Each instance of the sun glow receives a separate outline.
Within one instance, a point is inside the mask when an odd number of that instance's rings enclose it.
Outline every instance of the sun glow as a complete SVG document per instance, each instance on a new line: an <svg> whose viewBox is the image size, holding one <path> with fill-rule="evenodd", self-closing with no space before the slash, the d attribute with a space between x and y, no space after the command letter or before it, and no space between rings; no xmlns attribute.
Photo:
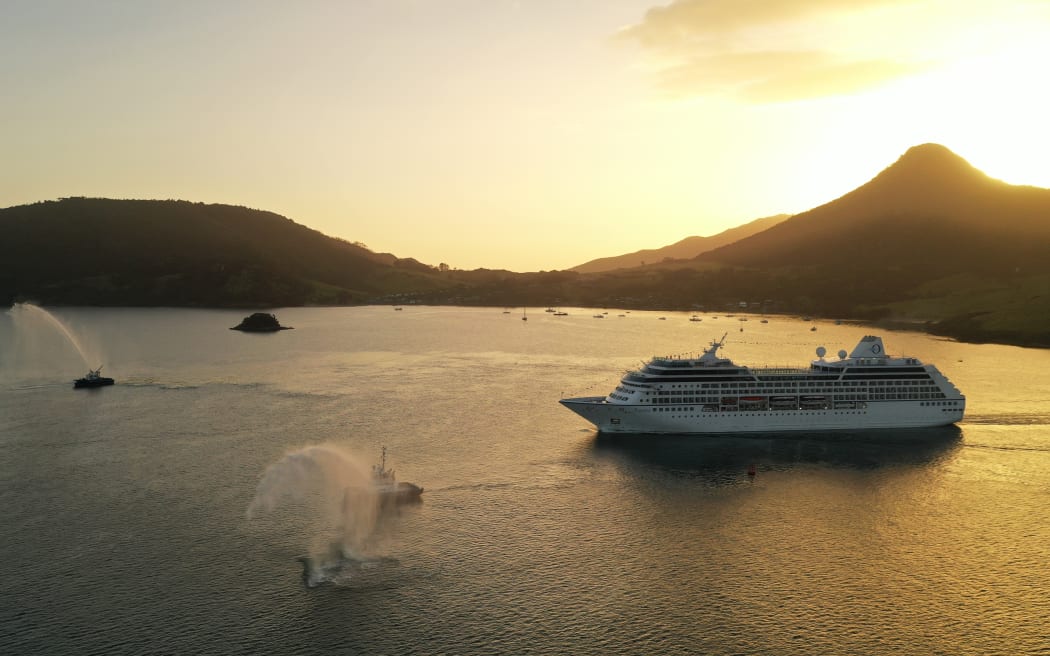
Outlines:
<svg viewBox="0 0 1050 656"><path fill-rule="evenodd" d="M68 2L68 20L56 24L41 3L21 3L0 26L0 82L21 92L8 99L0 139L9 148L0 163L0 207L71 195L182 199L247 205L280 213L323 232L431 264L528 270L565 268L599 257L664 246L691 235L711 235L762 216L805 211L861 186L915 144L941 143L996 179L1050 188L1050 88L1043 82L1050 55L1050 3L1040 0L777 0L626 0L571 3L345 3L322 10L275 3L249 12L237 2L205 12L173 4L163 21L146 4L131 13L114 0L102 0L121 21L101 21L97 10Z"/></svg>
<svg viewBox="0 0 1050 656"><path fill-rule="evenodd" d="M1050 59L1050 43L1027 41L986 53L956 59L945 65L881 88L852 96L797 103L791 123L797 131L770 142L782 155L771 155L789 174L775 194L789 201L784 211L802 211L833 199L867 181L912 146L927 142L942 143L990 176L1012 184L1050 187L1050 132L1043 127L1050 112L1050 89L1040 83L1038 67ZM782 107L779 116L790 114Z"/></svg>
<svg viewBox="0 0 1050 656"><path fill-rule="evenodd" d="M952 89L961 90L959 104L966 108L950 118L952 130L947 142L970 159L973 164L990 175L1011 183L1050 187L1050 135L1044 126L1050 111L1050 92L1042 81L1041 65L1050 60L1050 44L1025 44L993 55L959 61L948 73L948 83Z"/></svg>

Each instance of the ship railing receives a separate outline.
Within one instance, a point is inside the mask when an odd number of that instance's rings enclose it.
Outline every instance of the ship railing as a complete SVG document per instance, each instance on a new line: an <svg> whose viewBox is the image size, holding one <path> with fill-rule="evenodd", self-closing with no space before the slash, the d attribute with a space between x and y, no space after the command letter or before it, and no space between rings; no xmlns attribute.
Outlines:
<svg viewBox="0 0 1050 656"><path fill-rule="evenodd" d="M842 372L830 372L814 371L811 367L788 366L773 366L769 367L754 367L750 368L751 372L757 376L766 375L795 375L818 376L825 376L831 378L838 377Z"/></svg>

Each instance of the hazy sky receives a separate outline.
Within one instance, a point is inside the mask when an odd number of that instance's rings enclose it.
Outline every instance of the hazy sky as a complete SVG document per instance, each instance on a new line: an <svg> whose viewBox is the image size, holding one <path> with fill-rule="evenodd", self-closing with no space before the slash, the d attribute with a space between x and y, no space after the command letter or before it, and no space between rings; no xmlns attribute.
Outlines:
<svg viewBox="0 0 1050 656"><path fill-rule="evenodd" d="M987 173L1009 182L1050 187L1050 2L1043 0L351 0L340 1L0 0L0 207L72 195L124 198L175 198L269 209L331 235L363 242L374 250L460 268L561 269L598 257L666 245L690 235L710 235L761 216L802 211L837 197L868 180L914 144L941 142Z"/></svg>

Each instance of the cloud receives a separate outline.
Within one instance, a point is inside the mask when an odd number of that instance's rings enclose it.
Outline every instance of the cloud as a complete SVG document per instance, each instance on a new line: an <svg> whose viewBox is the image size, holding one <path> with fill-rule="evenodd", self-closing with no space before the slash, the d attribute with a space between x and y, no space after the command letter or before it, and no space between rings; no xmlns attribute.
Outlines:
<svg viewBox="0 0 1050 656"><path fill-rule="evenodd" d="M700 41L713 39L735 31L757 26L784 22L832 13L846 13L877 6L904 4L910 0L674 0L668 5L653 8L647 11L641 23L624 29L624 35L637 40L647 47L674 48Z"/></svg>
<svg viewBox="0 0 1050 656"><path fill-rule="evenodd" d="M833 55L819 51L766 51L762 52L725 53L702 57L662 69L657 74L658 86L671 96L680 97L718 93L731 93L746 101L760 103L778 102L845 94L858 92L889 81L926 70L926 65L875 59L852 61L840 61Z"/></svg>
<svg viewBox="0 0 1050 656"><path fill-rule="evenodd" d="M669 5L651 8L640 22L621 31L618 37L637 43L656 63L656 82L663 91L677 97L727 93L749 102L767 103L858 92L929 68L928 64L886 55L883 44L891 35L867 33L862 13L875 8L906 5L916 0L673 0ZM844 25L854 29L858 40L876 44L879 55L824 46L830 36L839 36Z"/></svg>

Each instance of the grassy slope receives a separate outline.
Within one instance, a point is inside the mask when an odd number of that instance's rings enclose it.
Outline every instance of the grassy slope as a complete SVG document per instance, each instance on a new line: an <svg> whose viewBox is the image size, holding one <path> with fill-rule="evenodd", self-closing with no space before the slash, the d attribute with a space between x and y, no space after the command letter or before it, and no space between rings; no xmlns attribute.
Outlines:
<svg viewBox="0 0 1050 656"><path fill-rule="evenodd" d="M990 341L1046 347L1050 346L1050 275L1044 274L995 280L969 275L961 275L932 282L919 288L911 299L888 304L894 319L932 322L929 330L966 341Z"/></svg>

